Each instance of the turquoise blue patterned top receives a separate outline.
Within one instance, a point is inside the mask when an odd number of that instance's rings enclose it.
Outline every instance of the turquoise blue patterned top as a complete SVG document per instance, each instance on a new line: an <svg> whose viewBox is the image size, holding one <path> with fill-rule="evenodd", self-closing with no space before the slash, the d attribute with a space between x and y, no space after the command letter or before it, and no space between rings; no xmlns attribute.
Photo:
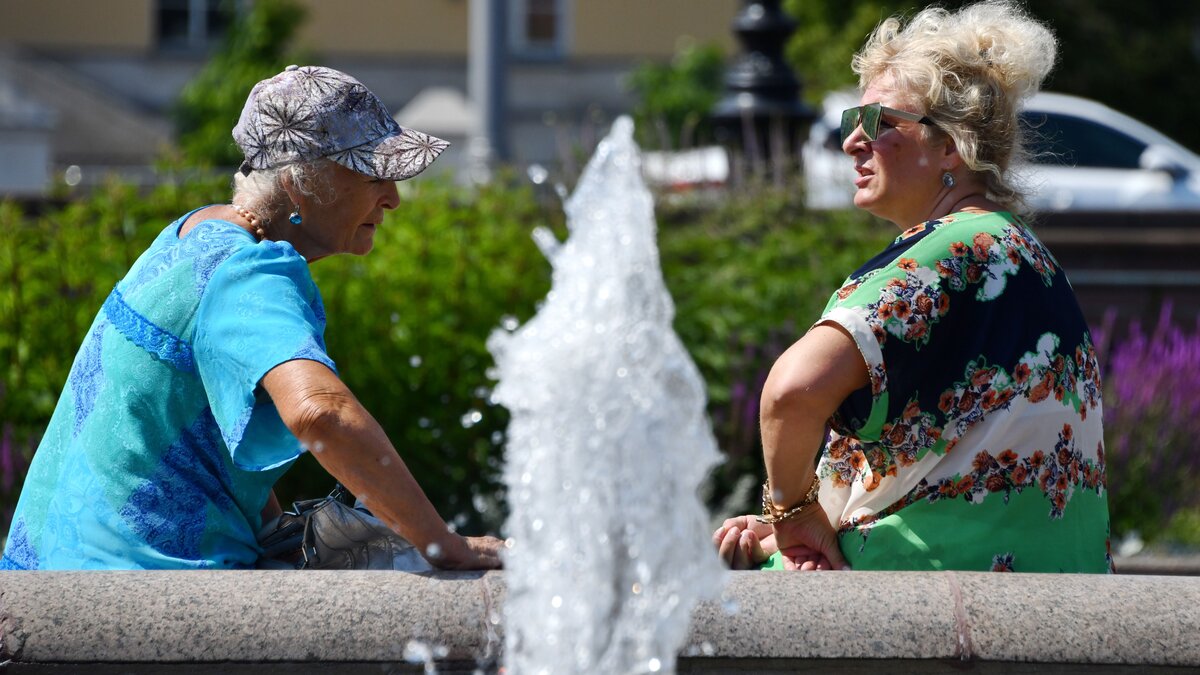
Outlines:
<svg viewBox="0 0 1200 675"><path fill-rule="evenodd" d="M270 369L289 360L310 359L334 368L322 340L326 315L306 262L287 242L257 242L247 231L227 221L203 220L182 239L177 236L186 215L166 228L111 292L83 341L49 426L34 457L20 497L0 569L107 569L240 568L253 566L259 554L256 535L271 487L303 451L258 383Z"/></svg>

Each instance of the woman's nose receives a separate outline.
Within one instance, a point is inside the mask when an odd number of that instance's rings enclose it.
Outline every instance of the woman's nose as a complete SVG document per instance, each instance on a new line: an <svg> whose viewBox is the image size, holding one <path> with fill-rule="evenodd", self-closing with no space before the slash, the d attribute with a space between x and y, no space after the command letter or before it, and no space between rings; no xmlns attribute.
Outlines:
<svg viewBox="0 0 1200 675"><path fill-rule="evenodd" d="M398 207L400 201L396 182L390 181L385 182L385 191L380 205L387 210L393 210Z"/></svg>
<svg viewBox="0 0 1200 675"><path fill-rule="evenodd" d="M853 155L866 149L866 145L869 141L862 129L861 123L851 133L842 143L842 149L845 154L849 155Z"/></svg>

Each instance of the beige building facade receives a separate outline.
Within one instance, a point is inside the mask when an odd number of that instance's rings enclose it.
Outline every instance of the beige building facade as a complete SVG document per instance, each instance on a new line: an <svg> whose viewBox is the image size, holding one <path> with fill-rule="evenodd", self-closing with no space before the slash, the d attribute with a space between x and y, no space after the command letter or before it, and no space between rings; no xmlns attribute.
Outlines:
<svg viewBox="0 0 1200 675"><path fill-rule="evenodd" d="M202 65L228 25L219 0L0 0L0 88L51 110L58 133L51 133L51 174L69 165L125 167L145 166L172 139L167 113L179 92ZM579 142L595 137L611 119L634 105L623 79L633 67L646 60L667 61L684 41L718 44L729 55L737 48L731 25L740 0L507 0L507 123L512 159L518 163L552 162ZM402 120L407 109L420 120L474 120L467 87L471 0L295 0L307 16L292 46L321 63L350 72L374 90ZM234 0L242 12L253 0ZM0 108L0 132L6 116Z"/></svg>

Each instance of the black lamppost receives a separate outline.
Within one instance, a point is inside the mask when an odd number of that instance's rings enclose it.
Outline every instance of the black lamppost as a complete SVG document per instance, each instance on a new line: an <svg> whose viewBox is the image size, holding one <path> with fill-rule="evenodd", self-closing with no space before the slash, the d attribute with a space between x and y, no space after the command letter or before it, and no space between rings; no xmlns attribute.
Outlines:
<svg viewBox="0 0 1200 675"><path fill-rule="evenodd" d="M727 71L725 79L727 94L713 109L712 116L718 139L731 150L735 175L748 163L751 172L763 174L769 164L777 184L782 184L790 166L799 166L801 138L818 114L800 99L801 82L784 60L783 51L787 38L795 31L796 23L782 11L779 0L744 0L732 26L742 47L742 53L737 56Z"/></svg>

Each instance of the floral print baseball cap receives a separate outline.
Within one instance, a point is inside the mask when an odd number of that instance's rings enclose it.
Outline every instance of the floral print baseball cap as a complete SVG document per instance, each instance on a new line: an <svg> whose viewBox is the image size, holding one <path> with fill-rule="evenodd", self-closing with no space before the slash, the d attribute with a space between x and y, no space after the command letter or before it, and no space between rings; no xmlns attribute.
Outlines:
<svg viewBox="0 0 1200 675"><path fill-rule="evenodd" d="M232 135L246 158L240 169L245 175L256 169L269 169L292 163L326 157L350 169L375 178L398 181L413 177L428 167L449 145L447 141L398 125L378 98L360 82L347 74L325 67L292 65L276 76L260 82L252 89Z"/></svg>

